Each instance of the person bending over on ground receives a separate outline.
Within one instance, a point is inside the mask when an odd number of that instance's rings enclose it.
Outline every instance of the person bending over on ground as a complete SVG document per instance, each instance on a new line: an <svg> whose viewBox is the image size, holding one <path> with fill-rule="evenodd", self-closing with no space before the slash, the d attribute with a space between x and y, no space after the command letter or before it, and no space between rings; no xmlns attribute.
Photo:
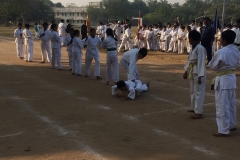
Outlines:
<svg viewBox="0 0 240 160"><path fill-rule="evenodd" d="M140 95L141 92L145 92L148 91L149 87L149 82L145 84L141 84L143 83L139 80L135 80L135 82L129 80L127 81L125 81L121 80L117 82L116 85L112 86L112 95L113 95L118 98L120 97L120 95L117 91L119 90L123 92L128 92L128 95L126 99L129 100L134 100L136 95Z"/></svg>

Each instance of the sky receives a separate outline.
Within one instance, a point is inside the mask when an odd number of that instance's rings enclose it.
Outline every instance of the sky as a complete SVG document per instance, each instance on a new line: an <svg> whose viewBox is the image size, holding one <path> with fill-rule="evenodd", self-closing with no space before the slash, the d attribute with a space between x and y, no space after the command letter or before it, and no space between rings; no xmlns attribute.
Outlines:
<svg viewBox="0 0 240 160"><path fill-rule="evenodd" d="M68 3L74 3L78 5L76 6L81 6L88 5L89 2L98 2L102 0L52 0L53 3L61 2L64 6ZM184 0L168 0L169 3L172 3L179 2L180 4L186 1Z"/></svg>

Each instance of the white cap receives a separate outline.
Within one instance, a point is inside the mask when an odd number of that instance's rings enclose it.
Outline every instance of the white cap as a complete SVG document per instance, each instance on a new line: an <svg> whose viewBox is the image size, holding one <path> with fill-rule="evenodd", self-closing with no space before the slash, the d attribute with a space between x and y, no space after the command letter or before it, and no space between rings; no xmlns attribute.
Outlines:
<svg viewBox="0 0 240 160"><path fill-rule="evenodd" d="M121 24L121 21L118 21L119 24Z"/></svg>

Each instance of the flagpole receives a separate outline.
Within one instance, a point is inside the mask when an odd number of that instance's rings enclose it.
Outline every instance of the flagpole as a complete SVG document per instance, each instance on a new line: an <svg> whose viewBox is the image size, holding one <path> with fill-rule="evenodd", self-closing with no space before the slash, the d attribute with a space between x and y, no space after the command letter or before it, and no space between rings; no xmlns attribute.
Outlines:
<svg viewBox="0 0 240 160"><path fill-rule="evenodd" d="M221 32L223 32L224 22L225 10L226 0L224 0L223 5L222 19L221 30Z"/></svg>

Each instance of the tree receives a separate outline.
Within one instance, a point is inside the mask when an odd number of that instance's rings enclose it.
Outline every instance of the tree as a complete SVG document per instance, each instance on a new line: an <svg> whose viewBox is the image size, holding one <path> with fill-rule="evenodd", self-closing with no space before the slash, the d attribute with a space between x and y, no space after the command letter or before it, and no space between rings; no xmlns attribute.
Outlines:
<svg viewBox="0 0 240 160"><path fill-rule="evenodd" d="M78 6L74 3L68 3L67 2L66 7L76 7Z"/></svg>

